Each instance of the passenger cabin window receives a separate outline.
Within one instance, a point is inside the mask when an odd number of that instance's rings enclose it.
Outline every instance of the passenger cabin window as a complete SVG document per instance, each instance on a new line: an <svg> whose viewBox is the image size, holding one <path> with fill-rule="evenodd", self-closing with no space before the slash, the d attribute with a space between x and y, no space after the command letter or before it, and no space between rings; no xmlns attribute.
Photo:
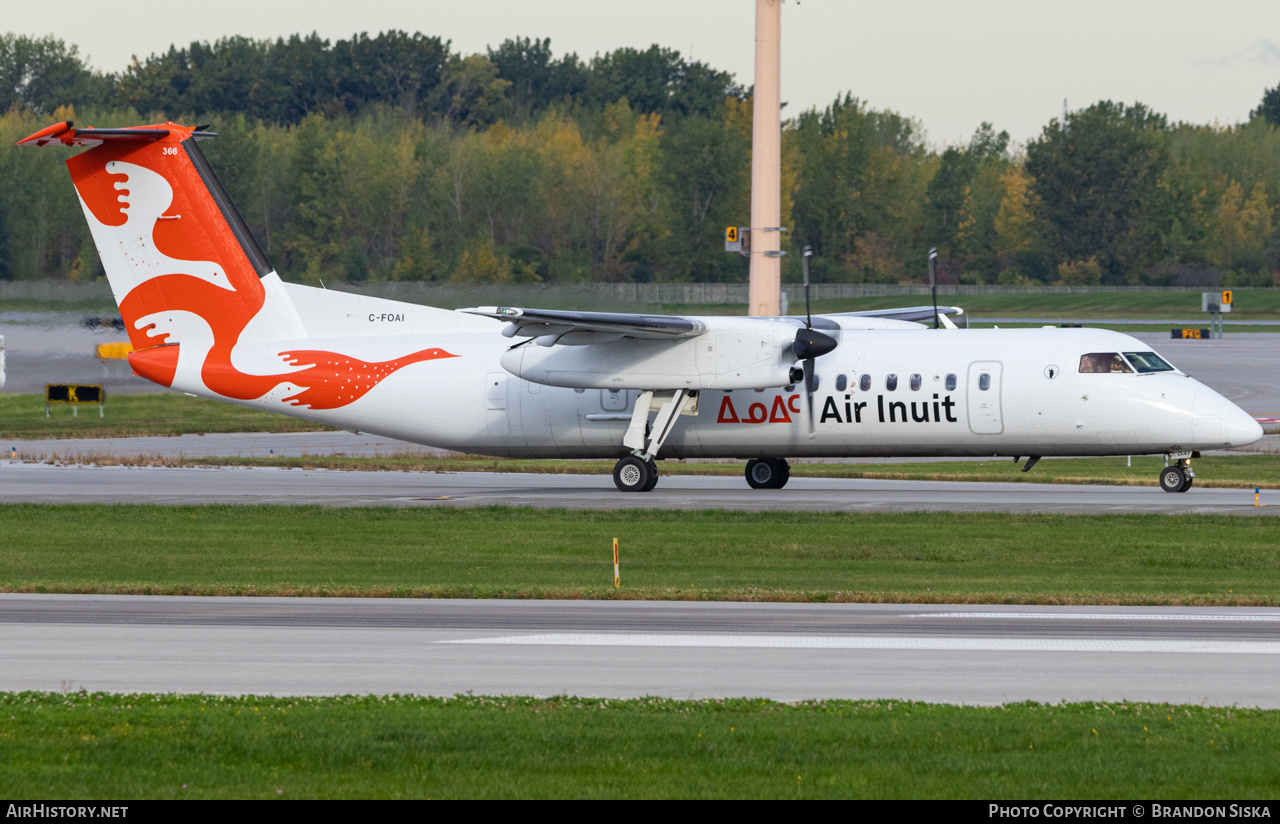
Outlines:
<svg viewBox="0 0 1280 824"><path fill-rule="evenodd" d="M1147 373L1169 371L1175 371L1174 367L1154 352L1127 352L1123 354L1139 373Z"/></svg>
<svg viewBox="0 0 1280 824"><path fill-rule="evenodd" d="M1133 370L1119 353L1091 353L1080 356L1079 373L1132 373Z"/></svg>
<svg viewBox="0 0 1280 824"><path fill-rule="evenodd" d="M865 373L860 376L859 386L860 390L864 392L870 391L872 380L870 375Z"/></svg>
<svg viewBox="0 0 1280 824"><path fill-rule="evenodd" d="M896 374L890 374L886 376L886 391L896 391L898 379Z"/></svg>
<svg viewBox="0 0 1280 824"><path fill-rule="evenodd" d="M955 374L948 374L945 379L945 386L947 391L955 391L957 384L957 378Z"/></svg>
<svg viewBox="0 0 1280 824"><path fill-rule="evenodd" d="M837 390L842 392L846 390L848 384L846 375L841 374L837 377L835 385Z"/></svg>
<svg viewBox="0 0 1280 824"><path fill-rule="evenodd" d="M979 379L978 386L981 391L986 391L990 389L991 377L989 373L982 373Z"/></svg>
<svg viewBox="0 0 1280 824"><path fill-rule="evenodd" d="M919 374L912 374L910 380L910 386L913 391L919 391L922 385L922 376Z"/></svg>

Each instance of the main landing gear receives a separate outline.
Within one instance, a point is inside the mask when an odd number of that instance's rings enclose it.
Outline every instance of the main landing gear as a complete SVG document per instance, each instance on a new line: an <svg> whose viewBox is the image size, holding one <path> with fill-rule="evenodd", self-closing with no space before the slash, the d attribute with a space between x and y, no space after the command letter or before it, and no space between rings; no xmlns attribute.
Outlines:
<svg viewBox="0 0 1280 824"><path fill-rule="evenodd" d="M657 485L659 475L654 458L673 429L680 415L696 415L698 408L697 391L681 390L645 391L637 399L630 424L622 442L632 453L618 460L613 473L615 484L621 492L649 492ZM649 414L656 409L657 415L650 426Z"/></svg>
<svg viewBox="0 0 1280 824"><path fill-rule="evenodd" d="M651 459L646 459L633 455L629 455L617 461L613 473L614 481L619 490L626 492L649 492L656 486L659 477L656 463Z"/></svg>
<svg viewBox="0 0 1280 824"><path fill-rule="evenodd" d="M745 473L748 484L755 489L780 489L784 487L789 479L790 467L787 460L779 458L752 459L747 463Z"/></svg>
<svg viewBox="0 0 1280 824"><path fill-rule="evenodd" d="M1191 458L1199 455L1184 456L1180 455L1175 457L1175 463L1165 467L1159 475L1160 485L1163 490L1170 493L1183 493L1190 489L1194 481L1194 473L1191 468Z"/></svg>

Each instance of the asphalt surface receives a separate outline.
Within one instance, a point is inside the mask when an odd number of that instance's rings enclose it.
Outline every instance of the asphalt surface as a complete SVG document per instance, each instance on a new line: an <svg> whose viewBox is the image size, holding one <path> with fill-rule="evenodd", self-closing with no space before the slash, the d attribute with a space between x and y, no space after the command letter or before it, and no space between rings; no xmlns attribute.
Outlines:
<svg viewBox="0 0 1280 824"><path fill-rule="evenodd" d="M157 468L68 466L0 461L0 500L16 503L309 504L338 507L361 506L523 506L578 509L721 509L741 511L931 511L1104 514L1128 513L1280 515L1280 492L1268 490L1261 495L1265 506L1255 507L1253 490L1195 488L1184 494L1170 494L1151 487L793 478L784 490L751 490L741 477L665 476L650 493L619 493L609 476L496 473L361 472L259 468Z"/></svg>
<svg viewBox="0 0 1280 824"><path fill-rule="evenodd" d="M9 453L13 450L30 459L92 460L94 456L175 458L182 457L296 457L308 455L376 457L415 456L438 456L452 453L442 450L378 436L340 431L271 433L234 433L186 434L178 436L149 436L114 438L42 439L16 439L0 442L0 453Z"/></svg>
<svg viewBox="0 0 1280 824"><path fill-rule="evenodd" d="M79 383L104 385L107 395L163 392L167 390L135 375L124 360L99 361L95 356L96 344L111 342L128 343L127 332L107 326L86 327L86 313L65 312L43 313L19 312L0 312L0 334L4 339L6 354L5 393L43 393L46 383Z"/></svg>
<svg viewBox="0 0 1280 824"><path fill-rule="evenodd" d="M715 603L188 598L144 596L0 595L0 645L5 655L0 690L90 690L290 695L363 693L576 695L609 697L666 696L675 698L753 696L787 700L811 698L890 698L977 704L1023 701L1131 700L1280 708L1280 609L741 604Z"/></svg>

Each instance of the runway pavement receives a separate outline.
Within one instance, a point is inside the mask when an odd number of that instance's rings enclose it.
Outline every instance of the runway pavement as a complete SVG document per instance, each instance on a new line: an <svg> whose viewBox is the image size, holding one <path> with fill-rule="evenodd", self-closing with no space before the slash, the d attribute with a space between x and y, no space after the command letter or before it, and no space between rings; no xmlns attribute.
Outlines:
<svg viewBox="0 0 1280 824"><path fill-rule="evenodd" d="M1280 609L747 604L646 602L215 598L48 595L0 595L0 649L5 650L0 689L285 694L404 693L442 695L461 693L628 697L658 695L676 698L754 696L786 700L813 698L890 698L988 704L1021 701L1129 700L1280 707Z"/></svg>
<svg viewBox="0 0 1280 824"><path fill-rule="evenodd" d="M650 493L620 493L607 475L558 475L503 473L359 472L321 470L99 467L0 462L0 500L16 503L309 504L338 507L361 506L524 506L578 509L721 509L741 511L917 511L1095 513L1200 513L1280 516L1280 492L1267 490L1262 497L1267 506L1255 507L1253 490L1195 488L1184 494L1169 494L1152 487L794 478L784 490L751 490L740 477L665 476Z"/></svg>

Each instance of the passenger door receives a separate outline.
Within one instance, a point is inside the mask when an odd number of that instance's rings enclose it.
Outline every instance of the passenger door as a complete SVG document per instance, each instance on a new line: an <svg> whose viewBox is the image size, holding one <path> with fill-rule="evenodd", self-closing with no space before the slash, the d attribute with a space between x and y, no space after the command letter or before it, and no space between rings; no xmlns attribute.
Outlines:
<svg viewBox="0 0 1280 824"><path fill-rule="evenodd" d="M967 387L967 407L969 428L973 434L1001 434L1003 430L1001 391L1002 363L995 361L973 362L969 368Z"/></svg>

